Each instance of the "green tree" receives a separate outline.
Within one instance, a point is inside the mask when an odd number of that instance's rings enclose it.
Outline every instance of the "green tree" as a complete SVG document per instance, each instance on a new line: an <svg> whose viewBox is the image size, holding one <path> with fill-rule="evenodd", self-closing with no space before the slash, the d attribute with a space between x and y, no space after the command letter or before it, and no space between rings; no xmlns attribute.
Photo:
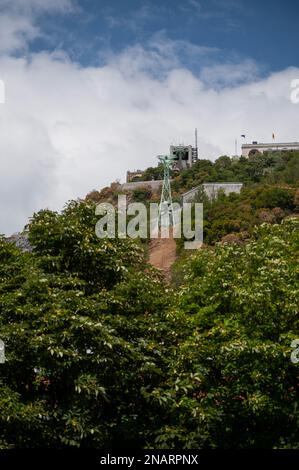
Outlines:
<svg viewBox="0 0 299 470"><path fill-rule="evenodd" d="M291 341L298 337L299 329L298 306L298 271L299 221L291 218L280 225L263 225L255 231L253 240L245 247L218 245L215 250L206 249L193 256L186 266L184 285L178 298L179 306L176 318L185 325L184 338L174 347L169 355L169 372L163 385L148 393L148 401L161 408L159 425L154 434L156 445L162 448L205 448L288 447L299 448L298 408L299 390L299 366L291 362Z"/></svg>
<svg viewBox="0 0 299 470"><path fill-rule="evenodd" d="M261 207L268 208L280 207L286 209L294 209L294 195L292 191L286 189L274 187L275 188L267 188L262 191L259 196L255 202L255 206L261 208Z"/></svg>
<svg viewBox="0 0 299 470"><path fill-rule="evenodd" d="M161 279L144 263L142 251L136 242L129 240L98 240L94 233L95 221L93 202L69 202L62 214L44 210L33 217L28 229L34 253L22 253L12 244L0 239L0 336L5 344L6 363L0 365L0 446L5 448L14 447L53 447L76 446L103 448L107 447L144 445L143 437L153 417L141 391L145 387L157 385L163 370L163 358L158 348L163 332L163 315L168 301Z"/></svg>

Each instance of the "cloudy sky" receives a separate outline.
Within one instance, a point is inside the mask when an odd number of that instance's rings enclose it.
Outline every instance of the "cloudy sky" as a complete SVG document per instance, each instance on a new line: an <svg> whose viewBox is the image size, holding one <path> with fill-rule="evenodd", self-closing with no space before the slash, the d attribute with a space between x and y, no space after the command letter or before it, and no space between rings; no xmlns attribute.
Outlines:
<svg viewBox="0 0 299 470"><path fill-rule="evenodd" d="M234 154L234 141L246 133L246 140L270 141L273 131L278 141L299 141L299 105L290 102L291 80L299 78L298 31L299 5L292 0L150 0L0 0L0 78L5 84L5 103L0 104L0 233L9 234L22 228L34 211L44 208L60 209L68 199L81 197L94 188L99 189L117 179L124 180L126 170L156 165L156 154L167 153L170 143L193 143L194 127L198 127L200 156L213 159L221 154Z"/></svg>

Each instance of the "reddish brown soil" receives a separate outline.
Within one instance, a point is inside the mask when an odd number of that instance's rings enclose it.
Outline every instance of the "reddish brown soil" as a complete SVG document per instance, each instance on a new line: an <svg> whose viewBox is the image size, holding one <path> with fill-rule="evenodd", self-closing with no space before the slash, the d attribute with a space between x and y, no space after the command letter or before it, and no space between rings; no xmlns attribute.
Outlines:
<svg viewBox="0 0 299 470"><path fill-rule="evenodd" d="M149 244L149 263L155 267L161 270L166 280L170 282L171 276L171 265L175 262L176 258L176 241L172 238L164 238L152 239Z"/></svg>

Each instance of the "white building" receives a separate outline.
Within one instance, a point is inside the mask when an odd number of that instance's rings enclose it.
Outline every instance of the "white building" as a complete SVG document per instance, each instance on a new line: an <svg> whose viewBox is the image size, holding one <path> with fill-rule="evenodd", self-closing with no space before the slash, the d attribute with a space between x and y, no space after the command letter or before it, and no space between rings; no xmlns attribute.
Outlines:
<svg viewBox="0 0 299 470"><path fill-rule="evenodd" d="M299 151L299 142L287 143L280 143L276 142L268 143L259 143L253 140L252 144L242 144L242 156L247 157L250 155L258 154L262 154L265 152L272 152L291 151L295 151L295 150Z"/></svg>

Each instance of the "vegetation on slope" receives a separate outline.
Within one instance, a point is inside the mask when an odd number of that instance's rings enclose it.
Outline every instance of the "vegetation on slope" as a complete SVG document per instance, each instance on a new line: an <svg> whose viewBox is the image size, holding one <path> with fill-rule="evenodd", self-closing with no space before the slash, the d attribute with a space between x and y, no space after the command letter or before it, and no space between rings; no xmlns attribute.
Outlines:
<svg viewBox="0 0 299 470"><path fill-rule="evenodd" d="M286 217L299 210L299 152L288 152L280 154L268 154L236 159L232 159L228 157L221 157L213 163L207 160L200 160L191 168L182 172L174 181L172 185L176 199L184 191L198 186L204 182L242 182L244 186L240 194L232 193L227 196L221 192L217 199L209 200L201 190L195 201L204 203L204 242L212 245L221 240L242 243L250 238L256 226L265 222L270 223L279 223ZM182 248L182 241L178 241L178 247ZM232 234L236 236L225 237Z"/></svg>
<svg viewBox="0 0 299 470"><path fill-rule="evenodd" d="M290 343L298 336L299 328L298 305L299 286L298 281L299 219L290 219L279 225L264 224L255 231L253 239L246 246L218 245L215 250L207 249L198 251L184 266L184 278L173 314L178 321L177 330L184 328L183 340L171 349L167 375L159 387L149 394L149 398L158 402L164 411L155 434L155 443L164 448L188 448L209 447L226 448L277 447L299 448L298 412L299 384L299 367L290 360Z"/></svg>
<svg viewBox="0 0 299 470"><path fill-rule="evenodd" d="M71 202L60 215L47 210L34 215L29 228L29 236L34 252L23 253L12 244L0 240L0 335L5 343L6 362L0 365L0 442L2 448L63 447L75 446L100 448L129 447L193 448L198 447L298 447L298 366L290 362L290 341L298 335L298 219L290 219L279 225L263 225L255 232L253 241L242 247L225 245L196 253L185 265L183 287L173 292L145 262L139 244L130 240L98 240L94 234L94 203Z"/></svg>
<svg viewBox="0 0 299 470"><path fill-rule="evenodd" d="M249 181L240 195L222 196L216 201L206 202L205 231L209 245L179 263L176 286L164 285L159 274L146 263L144 250L138 240L98 239L94 230L97 219L95 215L96 198L70 202L61 214L46 210L34 215L28 228L32 251L26 252L0 238L0 337L5 343L6 362L0 365L0 448L65 447L122 448L135 447L168 448L261 447L299 448L299 414L297 405L299 397L299 367L291 361L291 341L299 335L298 289L299 218L289 216L298 208L297 155L291 154L264 174L259 181ZM225 244L216 242L232 229L227 220L237 221L232 231L244 236L245 244ZM200 162L176 182L185 189L199 179ZM250 162L230 162L234 168L250 168Z"/></svg>

